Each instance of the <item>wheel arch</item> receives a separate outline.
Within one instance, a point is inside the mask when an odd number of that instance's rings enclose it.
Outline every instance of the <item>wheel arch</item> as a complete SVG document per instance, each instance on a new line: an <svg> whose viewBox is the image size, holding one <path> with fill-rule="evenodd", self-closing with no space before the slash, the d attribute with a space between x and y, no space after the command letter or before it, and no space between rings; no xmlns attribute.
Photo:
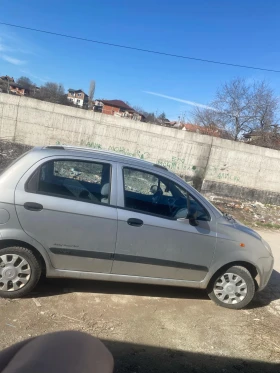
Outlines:
<svg viewBox="0 0 280 373"><path fill-rule="evenodd" d="M258 270L256 266L249 262L245 261L233 261L231 262L226 264L222 266L214 272L209 281L207 287L208 289L213 283L213 282L217 275L221 274L231 267L235 266L239 266L243 267L247 269L251 275L255 283L256 289L257 290L258 290L260 283L259 271Z"/></svg>
<svg viewBox="0 0 280 373"><path fill-rule="evenodd" d="M47 264L46 259L38 249L30 244L24 241L19 240L15 239L1 239L0 242L0 253L2 249L15 246L19 247L23 247L31 250L32 252L35 256L40 262L42 266L42 272L45 276L47 269Z"/></svg>

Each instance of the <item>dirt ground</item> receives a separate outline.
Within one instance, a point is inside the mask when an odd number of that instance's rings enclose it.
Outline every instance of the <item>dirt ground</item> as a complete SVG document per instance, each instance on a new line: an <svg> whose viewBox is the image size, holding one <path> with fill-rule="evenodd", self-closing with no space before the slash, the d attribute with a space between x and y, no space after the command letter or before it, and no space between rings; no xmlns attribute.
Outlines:
<svg viewBox="0 0 280 373"><path fill-rule="evenodd" d="M211 195L210 196L206 196L213 204L223 212L233 216L233 217L241 222L246 225L254 228L265 229L269 229L280 230L280 206L268 204L264 204L258 201L249 201L239 200L234 198Z"/></svg>
<svg viewBox="0 0 280 373"><path fill-rule="evenodd" d="M262 292L258 293L252 304L245 310L237 311L220 308L208 299L204 291L177 288L74 280L43 280L29 298L14 300L0 299L0 349L27 338L40 335L44 333L62 330L80 330L102 339L114 355L115 361L115 372L123 373L170 372L222 372L226 373L247 372L280 372L280 366L280 239L280 234L275 232L262 232L263 237L271 243L275 256L275 270L268 287Z"/></svg>
<svg viewBox="0 0 280 373"><path fill-rule="evenodd" d="M0 139L0 172L8 166L12 161L16 159L24 153L31 149L32 147L26 145L15 143L13 143Z"/></svg>

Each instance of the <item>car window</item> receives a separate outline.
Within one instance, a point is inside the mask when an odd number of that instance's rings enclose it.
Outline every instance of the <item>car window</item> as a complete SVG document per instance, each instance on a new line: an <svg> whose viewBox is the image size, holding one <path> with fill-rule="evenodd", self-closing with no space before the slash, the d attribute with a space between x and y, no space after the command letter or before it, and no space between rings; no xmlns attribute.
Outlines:
<svg viewBox="0 0 280 373"><path fill-rule="evenodd" d="M206 221L210 220L210 215L200 202L190 195L189 192L174 182L164 177L148 172L125 167L123 170L124 188L124 199L125 207L136 211L158 215L162 217L174 219L182 218L186 218L190 209L196 212L197 220L202 220Z"/></svg>
<svg viewBox="0 0 280 373"><path fill-rule="evenodd" d="M35 172L28 182L27 185L27 191L33 192L36 178L36 172L38 173L37 193L52 195L57 197L68 198L90 203L98 203L109 204L110 192L110 179L111 167L107 164L76 160L53 160L42 165L39 170Z"/></svg>
<svg viewBox="0 0 280 373"><path fill-rule="evenodd" d="M152 187L156 188L160 187L165 195L173 196L170 191L163 181L163 179L160 180L157 176L151 173L144 172L137 170L126 168L124 168L124 176L125 190L139 192L142 194L149 195L153 194L151 189Z"/></svg>

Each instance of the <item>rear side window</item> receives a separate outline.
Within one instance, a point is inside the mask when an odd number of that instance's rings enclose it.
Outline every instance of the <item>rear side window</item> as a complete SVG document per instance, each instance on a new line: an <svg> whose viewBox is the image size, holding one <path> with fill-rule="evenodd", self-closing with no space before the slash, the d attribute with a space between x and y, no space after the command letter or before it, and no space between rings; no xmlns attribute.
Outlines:
<svg viewBox="0 0 280 373"><path fill-rule="evenodd" d="M77 200L90 203L105 204L109 204L110 192L110 186L111 166L108 164L76 160L53 160L44 164L37 170L34 173L28 181L26 185L26 191L36 193Z"/></svg>

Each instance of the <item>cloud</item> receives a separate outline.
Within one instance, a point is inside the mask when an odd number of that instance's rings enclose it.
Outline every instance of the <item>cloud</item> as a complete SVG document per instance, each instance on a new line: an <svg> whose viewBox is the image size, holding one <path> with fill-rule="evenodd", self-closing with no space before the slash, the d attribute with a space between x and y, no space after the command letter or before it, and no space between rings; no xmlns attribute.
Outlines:
<svg viewBox="0 0 280 373"><path fill-rule="evenodd" d="M47 82L49 80L46 78L42 78L33 74L26 70L22 70L22 68L20 71L28 76L29 76L35 79L39 80L43 82Z"/></svg>
<svg viewBox="0 0 280 373"><path fill-rule="evenodd" d="M7 29L6 27L0 26L0 59L17 66L20 66L26 64L25 58L26 54L31 55L35 55L36 48L16 34Z"/></svg>
<svg viewBox="0 0 280 373"><path fill-rule="evenodd" d="M0 44L6 53L7 52L11 53L10 52L22 54L33 55L37 56L42 54L44 51L45 53L44 49L25 38L23 38L23 35L15 32L9 28L5 26L0 25Z"/></svg>
<svg viewBox="0 0 280 373"><path fill-rule="evenodd" d="M0 56L2 59L12 64L16 65L20 65L25 64L25 61L12 57L11 57L7 55L3 55L1 56Z"/></svg>
<svg viewBox="0 0 280 373"><path fill-rule="evenodd" d="M0 48L0 52L15 52L17 51L12 48L8 46L4 43L1 40L3 40L3 38L0 38Z"/></svg>
<svg viewBox="0 0 280 373"><path fill-rule="evenodd" d="M160 97L167 98L165 99L173 100L179 102L181 102L185 104L193 106L202 108L211 110L216 111L216 109L210 106L205 105L200 103L195 102L182 99L158 93L149 91L144 91L145 93L153 95Z"/></svg>

